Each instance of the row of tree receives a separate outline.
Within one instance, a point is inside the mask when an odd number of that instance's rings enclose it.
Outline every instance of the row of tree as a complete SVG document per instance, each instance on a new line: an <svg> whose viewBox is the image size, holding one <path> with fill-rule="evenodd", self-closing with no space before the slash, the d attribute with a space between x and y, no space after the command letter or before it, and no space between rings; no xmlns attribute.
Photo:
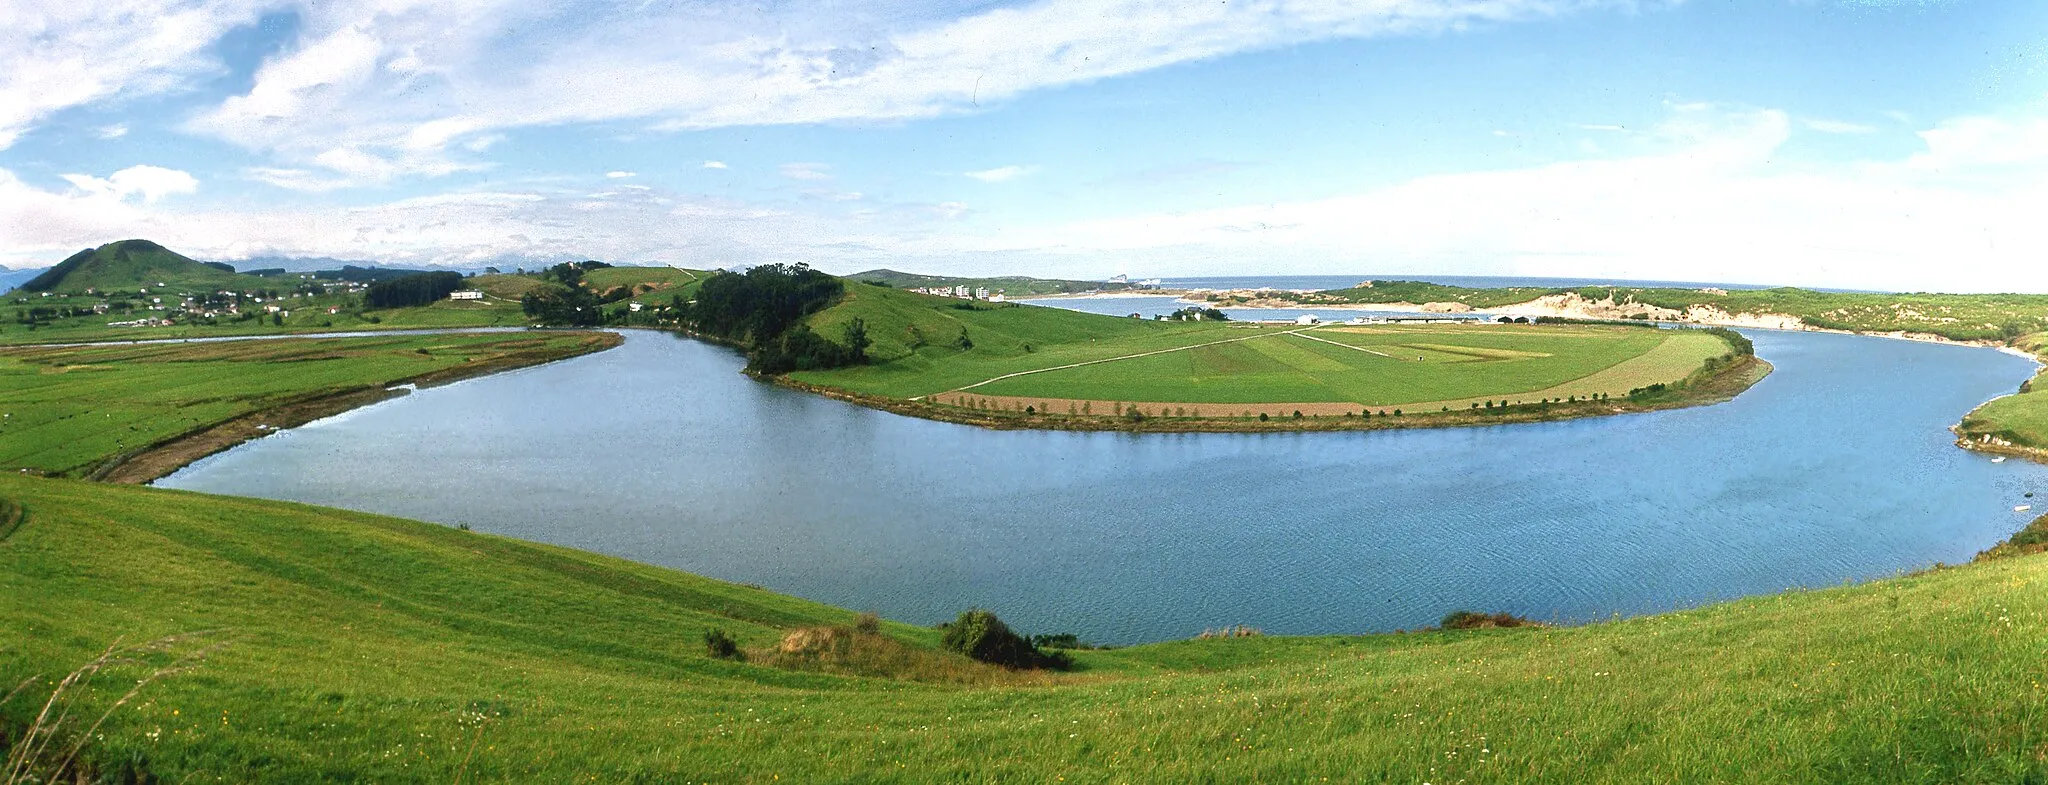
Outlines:
<svg viewBox="0 0 2048 785"><path fill-rule="evenodd" d="M464 278L460 273L448 271L415 274L373 283L365 291L365 304L371 308L394 308L427 305L442 299L463 286Z"/></svg>

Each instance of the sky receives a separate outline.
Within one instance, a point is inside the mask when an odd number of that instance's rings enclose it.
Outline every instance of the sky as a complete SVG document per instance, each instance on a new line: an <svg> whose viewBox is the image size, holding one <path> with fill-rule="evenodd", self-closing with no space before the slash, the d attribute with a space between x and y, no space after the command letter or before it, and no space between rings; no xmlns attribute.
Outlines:
<svg viewBox="0 0 2048 785"><path fill-rule="evenodd" d="M582 258L706 268L793 261L844 274L869 269L1083 278L1236 275L1510 275L1711 281L1917 291L2048 291L2048 3L2024 0L1063 0L946 3L903 0L540 2L529 0L12 0L0 4L0 267L40 267L114 239L149 238L195 258L326 257L412 266L527 265Z"/></svg>

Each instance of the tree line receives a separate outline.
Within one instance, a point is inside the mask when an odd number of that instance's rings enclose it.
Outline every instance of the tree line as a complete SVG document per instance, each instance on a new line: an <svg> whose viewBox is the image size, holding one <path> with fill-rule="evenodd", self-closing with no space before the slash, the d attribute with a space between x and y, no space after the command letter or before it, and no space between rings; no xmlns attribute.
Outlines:
<svg viewBox="0 0 2048 785"><path fill-rule="evenodd" d="M464 278L460 273L449 271L441 271L414 274L374 283L366 289L364 300L369 308L394 308L427 305L444 298L463 285Z"/></svg>

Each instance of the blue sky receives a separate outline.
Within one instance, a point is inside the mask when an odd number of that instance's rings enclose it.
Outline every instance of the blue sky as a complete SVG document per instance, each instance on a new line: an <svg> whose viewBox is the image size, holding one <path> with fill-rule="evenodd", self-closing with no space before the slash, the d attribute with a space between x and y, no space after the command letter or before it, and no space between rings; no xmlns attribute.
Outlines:
<svg viewBox="0 0 2048 785"><path fill-rule="evenodd" d="M1045 0L1022 3L539 3L526 0L232 0L25 2L0 29L0 266L43 266L85 246L140 235L203 258L322 256L422 265L594 258L705 267L798 260L841 273L882 266L922 271L1060 276L1266 274L1511 274L1785 283L1866 288L2048 291L2048 59L2048 4L2015 0L1314 0L1166 3L1137 0Z"/></svg>

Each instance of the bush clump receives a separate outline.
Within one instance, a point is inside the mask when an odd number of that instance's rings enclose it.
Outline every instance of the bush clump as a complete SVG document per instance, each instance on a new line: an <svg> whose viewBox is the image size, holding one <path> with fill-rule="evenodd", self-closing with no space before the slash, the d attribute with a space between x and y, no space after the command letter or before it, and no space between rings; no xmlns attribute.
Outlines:
<svg viewBox="0 0 2048 785"><path fill-rule="evenodd" d="M744 653L740 650L735 640L722 630L716 628L705 631L703 638L707 655L713 658L740 661L745 659Z"/></svg>
<svg viewBox="0 0 2048 785"><path fill-rule="evenodd" d="M1464 610L1456 610L1444 616L1439 625L1443 630L1462 630L1523 627L1539 627L1543 625L1525 618L1503 612L1488 614Z"/></svg>
<svg viewBox="0 0 2048 785"><path fill-rule="evenodd" d="M943 625L942 647L978 661L1015 669L1047 668L1063 670L1071 666L1071 658L1062 652L1044 652L1026 638L1013 631L992 612L981 609L972 609L961 613L954 622Z"/></svg>

